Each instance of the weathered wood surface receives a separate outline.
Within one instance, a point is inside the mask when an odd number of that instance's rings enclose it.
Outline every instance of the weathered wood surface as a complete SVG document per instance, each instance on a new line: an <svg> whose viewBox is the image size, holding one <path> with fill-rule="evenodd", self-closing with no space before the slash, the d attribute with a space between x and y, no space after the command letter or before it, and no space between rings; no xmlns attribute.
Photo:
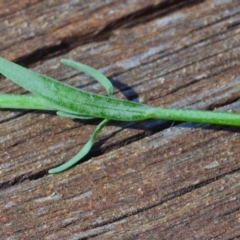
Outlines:
<svg viewBox="0 0 240 240"><path fill-rule="evenodd" d="M47 175L46 171L72 157L88 139L98 121L84 122L72 120L41 112L1 111L0 118L0 239L186 239L234 239L240 237L240 128L186 123L175 123L163 121L148 121L136 123L113 122L103 130L91 153L84 163L78 165L66 172L56 175ZM91 79L59 64L60 58L71 58L99 69L111 79L115 85L115 96L123 98L136 99L149 105L240 111L240 62L240 9L238 0L174 1L130 1L16 1L0 2L0 55L68 83L86 90L103 93L103 89ZM3 78L1 78L0 92L13 92L22 93L26 91Z"/></svg>

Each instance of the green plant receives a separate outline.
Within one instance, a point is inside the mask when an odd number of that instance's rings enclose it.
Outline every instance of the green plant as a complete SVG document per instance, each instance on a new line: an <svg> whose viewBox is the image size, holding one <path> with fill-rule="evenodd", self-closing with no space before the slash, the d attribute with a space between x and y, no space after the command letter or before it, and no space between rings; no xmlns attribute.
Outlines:
<svg viewBox="0 0 240 240"><path fill-rule="evenodd" d="M63 171L71 167L83 158L90 150L97 136L101 130L110 120L127 121L136 121L148 119L161 119L181 121L188 121L215 124L231 125L240 126L240 114L234 113L199 110L175 109L169 108L153 107L131 101L119 99L112 97L113 89L111 82L100 72L88 66L71 60L63 59L60 61L64 64L84 72L95 78L100 83L103 85L107 92L108 96L105 96L84 91L73 87L49 77L35 72L20 66L3 58L0 58L0 73L11 80L34 94L35 95L26 95L0 94L0 108L51 110L56 111L58 115L66 117L83 119L98 118L104 119L97 127L90 139L78 154L64 164L49 170L49 173L55 173Z"/></svg>

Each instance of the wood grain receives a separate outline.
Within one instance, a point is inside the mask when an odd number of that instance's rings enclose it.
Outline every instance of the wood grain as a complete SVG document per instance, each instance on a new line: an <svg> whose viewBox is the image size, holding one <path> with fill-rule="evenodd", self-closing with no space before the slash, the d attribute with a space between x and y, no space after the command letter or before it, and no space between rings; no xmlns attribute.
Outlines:
<svg viewBox="0 0 240 240"><path fill-rule="evenodd" d="M99 120L87 121L74 121L46 111L1 111L0 118L0 232L2 239L237 239L240 235L240 202L239 172L240 166L240 128L232 127L150 120L142 122L111 122L101 133L92 151L82 163L63 173L55 175L47 175L47 170L69 159L85 144ZM39 1L9 1L6 5L0 2L0 41L0 55L23 65L82 89L104 94L104 90L95 81L84 75L59 63L60 58L71 58L97 68L111 79L115 87L114 96L139 101L150 105L240 112L240 70L239 66L240 48L240 10L238 0L176 1ZM26 91L1 77L0 91L7 93L23 93Z"/></svg>

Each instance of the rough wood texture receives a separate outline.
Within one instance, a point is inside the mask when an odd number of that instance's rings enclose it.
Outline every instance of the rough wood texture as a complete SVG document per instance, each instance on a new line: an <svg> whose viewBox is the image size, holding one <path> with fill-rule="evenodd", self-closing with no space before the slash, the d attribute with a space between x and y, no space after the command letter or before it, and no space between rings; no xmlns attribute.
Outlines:
<svg viewBox="0 0 240 240"><path fill-rule="evenodd" d="M87 140L98 121L84 122L58 117L53 114L40 112L0 111L0 239L235 239L240 237L240 150L240 128L187 123L174 123L161 120L129 123L113 122L103 130L91 153L84 163L78 165L66 172L56 175L46 175L48 169L65 161L75 154ZM16 1L0 2L0 52L1 56L11 59L45 74L86 90L103 93L103 89L91 79L72 69L59 65L60 58L71 58L99 69L111 79L115 86L115 95L122 98L135 99L150 105L240 111L240 70L239 66L240 52L240 9L238 0L172 1L147 1L143 0L131 1L36 1ZM0 87L0 91L22 93L26 91L2 77Z"/></svg>

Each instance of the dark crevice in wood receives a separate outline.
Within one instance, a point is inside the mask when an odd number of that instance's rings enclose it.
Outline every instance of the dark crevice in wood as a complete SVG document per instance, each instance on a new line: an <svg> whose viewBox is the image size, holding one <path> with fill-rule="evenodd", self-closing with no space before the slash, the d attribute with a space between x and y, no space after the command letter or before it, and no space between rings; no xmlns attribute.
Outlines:
<svg viewBox="0 0 240 240"><path fill-rule="evenodd" d="M230 24L229 23L229 27L228 25L227 28L228 30L232 30L234 28L239 27L240 23L240 21L236 21L234 22Z"/></svg>
<svg viewBox="0 0 240 240"><path fill-rule="evenodd" d="M240 97L240 96L233 96L229 95L227 101L226 99L224 103L217 103L215 102L209 105L205 108L203 109L208 110L215 110L217 108L223 107L227 105L229 105L238 101L239 101ZM175 89L169 92L168 95L176 93L190 87L192 85L194 85L200 81L204 80L202 79L206 79L209 77L202 77L204 78L194 80L182 85L177 89ZM219 75L219 73L215 73L211 74L211 78L212 77Z"/></svg>
<svg viewBox="0 0 240 240"><path fill-rule="evenodd" d="M173 71L169 72L165 72L167 73L161 75L161 77L167 76L168 74L173 73L185 68L194 64L199 63L202 61L205 61L222 53L228 52L230 48L229 49L221 51L203 58L199 60L199 59L195 61L192 61L185 65L180 67L181 68L175 68ZM189 45L183 47L172 52L171 51L171 55L176 55L180 53L181 53L181 51L190 49L199 44L208 40L211 40L213 37L225 35L223 34L227 32L226 30L225 32L217 33L209 37L193 43ZM200 79L195 79L185 85L183 85L177 89L173 90L167 94L168 95L179 91L180 90L190 86L191 85L197 83L202 80L208 78L218 75L220 73L214 72L216 73L212 73L206 77L204 77ZM141 63L141 67L143 67L143 66L156 61L155 58L154 60L146 62L147 63ZM217 39L216 41L212 41L212 43L216 43L221 42L227 39L228 38L223 38L225 39ZM168 53L161 55L161 59L162 58L169 56L169 53ZM123 74L125 72L120 72L122 73L118 73L113 76L110 77L113 78L119 75L119 74ZM129 87L125 88L122 88L121 91L122 92L126 89L127 89L131 88ZM238 62L238 59L236 59L236 62ZM135 68L131 68L132 71ZM165 95L164 96L161 97L164 97Z"/></svg>
<svg viewBox="0 0 240 240"><path fill-rule="evenodd" d="M148 6L147 8L139 10L132 14L130 14L119 19L114 23L114 22L110 24L110 26L105 27L108 28L111 26L112 29L121 28L131 28L135 27L139 25L145 24L155 19L160 18L173 13L181 10L185 8L189 8L196 5L200 4L206 1L207 0L180 0L182 1L176 0L167 0L160 3L160 4Z"/></svg>
<svg viewBox="0 0 240 240"><path fill-rule="evenodd" d="M235 237L229 238L227 239L229 240L233 240L240 239L240 234L238 235L233 236Z"/></svg>
<svg viewBox="0 0 240 240"><path fill-rule="evenodd" d="M18 113L13 116L8 117L2 120L0 120L0 124L2 124L6 122L8 122L12 120L17 119L17 118L25 115L26 114L28 113L25 112L20 112ZM5 109L1 109L1 111L15 111L17 110L9 109L10 110ZM17 111L19 111L18 109Z"/></svg>
<svg viewBox="0 0 240 240"><path fill-rule="evenodd" d="M105 139L104 139L96 143L92 150L93 154L95 149L96 153L91 155L90 157L96 157L101 155L113 151L111 150L119 149L120 146L126 146L132 143L140 140L157 133L158 132L165 130L173 126L173 121L155 120L150 120L148 121L144 121L138 124L137 122L131 124L133 125L125 128L136 129L141 129L145 130L140 134L136 134L132 136L122 140L118 140L118 142L113 144L109 144L105 147L100 148L102 147L100 146L107 140ZM115 132L109 136L108 135L108 139L112 137L119 132ZM175 126L181 123L179 122L174 122L174 126ZM145 122L151 123L153 124L145 124ZM143 126L138 126L141 124Z"/></svg>
<svg viewBox="0 0 240 240"><path fill-rule="evenodd" d="M150 21L154 19L162 17L166 15L172 14L174 12L184 8L191 7L198 4L202 3L206 0L185 0L181 1L175 0L170 1L165 1L157 5L152 5L111 22L104 27L98 32L93 31L84 36L80 35L73 36L64 38L59 44L50 46L46 46L36 50L29 54L21 57L15 60L15 62L23 66L27 66L31 64L58 56L63 54L81 45L88 44L92 42L98 42L102 41L107 40L111 37L113 31L122 28L130 28L135 27L139 25L145 24Z"/></svg>
<svg viewBox="0 0 240 240"><path fill-rule="evenodd" d="M87 168L81 169L81 176L74 170L60 176L47 179L47 184L43 181L29 182L47 176L46 168L50 166L50 160L63 152L59 145L60 152L55 149L50 153L43 152L23 155L27 162L20 161L20 167L14 166L9 152L3 153L3 177L6 184L0 182L0 189L2 189L2 237L30 238L61 237L81 239L104 238L129 239L139 238L143 239L150 238L154 239L190 238L193 234L198 237L235 239L239 237L238 217L239 205L239 170L238 161L239 128L198 124L182 124L187 128L206 128L206 131L193 131L181 131L182 127L175 133L167 132L168 141L155 145L162 132L156 134L156 138L150 138L128 147L127 145L137 140L156 133L157 129L164 129L161 120L150 120L142 122L125 123L113 122L119 128L112 132L106 131L103 137L95 143L95 154L100 157L92 160L100 164L88 164ZM172 89L175 93L179 83L181 91L166 99L165 103L175 103L185 97L200 96L188 102L209 110L239 101L236 82L231 83L233 76L239 75L238 61L239 57L237 38L238 16L220 22L222 17L236 11L235 0L229 1L207 2L202 6L180 11L179 14L187 15L183 21L173 22L175 28L181 27L181 31L176 33L170 41L171 48L140 60L135 78L147 79L148 75L142 74L141 68L146 62L155 61L159 58L159 62L166 66L171 73L167 80L173 75L174 81L165 82L173 87L164 89L165 97ZM111 23L109 29L103 29L103 23L99 32L92 32L82 40L80 34L73 31L77 36L71 39L66 38L64 46L64 39L57 49L44 47L45 51L52 50L31 62L31 57L22 64L40 64L40 61L67 52L80 44L84 44L88 41L96 41L95 36L99 36L99 41L110 36L115 27L130 28L139 24L139 31L154 26L152 21L144 27L140 24L152 20L151 15L158 15L160 20L165 13L163 9L158 12L151 12L124 20L119 26ZM140 45L127 54L121 48L121 54L114 56L117 60L121 58L125 59L136 55L148 45L160 44L157 35L146 37L145 45ZM30 134L24 131L24 136L28 135L33 139L38 132L45 137L48 127L37 130L38 124L33 123ZM59 201L52 200L44 202L52 191L56 189L63 198ZM127 98L135 98L139 95L126 86L121 87L126 90ZM125 71L132 76L136 72L118 66L107 72ZM67 133L60 137L43 144L59 143L71 134ZM12 141L19 140L20 131L4 143L3 150ZM152 80L160 76L164 71L154 68ZM186 72L176 72L175 68L181 69L183 65L189 66L188 62L192 62ZM148 167L144 160L152 157L151 162L156 162L154 166ZM12 151L18 158L21 154L20 145ZM153 91L156 81L149 81L149 92ZM138 83L137 89L145 95L147 90ZM37 160L47 158L47 163L36 166ZM75 142L71 142L68 149L80 149ZM164 1L168 5L191 1L171 1ZM133 33L136 38L133 44L137 43L138 28ZM114 160L111 153L114 148L120 148L115 153ZM161 98L161 94L153 93L153 98ZM42 147L41 143L34 146L34 150ZM123 156L127 163L120 166ZM202 31L196 28L200 26L207 27ZM165 60L160 59L164 54L168 55ZM175 170L179 175L178 179L174 177ZM115 44L107 51L117 48ZM111 154L101 156L104 151ZM47 44L40 43L39 49ZM178 56L172 56L174 49ZM227 53L218 56L219 51ZM83 51L80 47L75 54ZM107 60L107 65L112 64L111 60ZM2 116L11 117L7 112ZM66 131L71 128L71 124L66 127ZM139 161L139 156L143 158L143 163ZM197 22L190 26L192 20ZM121 156L126 150L128 154ZM197 65L195 59L200 59ZM198 15L202 19L195 19ZM30 158L37 155L37 159ZM148 102L152 101L149 95ZM106 140L110 134L110 140ZM129 133L126 128L130 128Z"/></svg>
<svg viewBox="0 0 240 240"><path fill-rule="evenodd" d="M114 135L111 135L106 138L99 141L95 143L92 149L89 154L88 154L78 163L76 165L80 164L94 157L97 157L113 150L121 146L125 146L134 142L140 140L157 132L162 131L169 128L173 126L178 126L183 122L171 121L162 121L158 123L160 121L154 120L148 120L156 123L145 129L143 133L135 135L126 139L117 142L117 144L111 144L105 147L101 148L102 144L108 139ZM0 184L0 189L5 189L13 186L22 182L26 180L35 180L44 177L47 173L48 169L44 169L43 171L37 172L33 174L27 174L21 175L11 180L1 183ZM207 184L213 181L212 178L206 182L197 184L194 186L189 187L190 190L183 189L178 191L178 193L171 193L175 196L180 196L188 192L192 189L198 188ZM208 110L212 110L218 107L225 106L226 104L230 104L235 102L239 100L239 97L234 99L229 99L229 102L225 102L224 104L215 105L213 106L209 106ZM222 177L222 176L236 172L237 170L233 171L213 179L216 180ZM139 127L134 126L135 129ZM117 134L116 132L112 134ZM17 145L18 143L14 144Z"/></svg>
<svg viewBox="0 0 240 240"><path fill-rule="evenodd" d="M173 122L175 127L181 124L183 122L171 121L161 121L160 119L160 123L156 120L148 120L152 122L156 122L156 123L146 128L144 132L140 134L135 135L126 139L119 141L115 144L111 144L105 147L101 148L101 147L105 141L113 136L113 135L108 136L106 140L106 138L96 142L93 147L91 151L78 163L76 165L80 164L94 157L97 157L109 152L117 148L119 148L119 146L125 146L142 139L146 137L154 134L157 132L162 131L169 128L173 126ZM9 187L11 187L20 183L26 180L35 180L44 177L49 169L44 169L43 171L37 172L33 174L27 174L21 175L11 180L1 183L0 184L0 189L5 189ZM211 106L207 109L215 109L216 107L220 107L226 105L227 103L230 104L240 99L238 98L222 104ZM181 190L182 193L178 193L177 195L179 196L184 195L186 191L189 192L189 190ZM207 184L208 183L201 183L199 186L203 186ZM138 129L138 128L133 122L134 126L133 127ZM196 188L198 188L197 185L196 184ZM112 134L116 134L118 133L114 133ZM212 182L212 180L208 181ZM194 187L190 187L191 189ZM18 143L14 144L17 145ZM63 163L59 164L60 165Z"/></svg>
<svg viewBox="0 0 240 240"><path fill-rule="evenodd" d="M240 210L240 207L235 207L237 208L234 208L228 211L223 214L221 214L221 217L227 216L237 212Z"/></svg>
<svg viewBox="0 0 240 240"><path fill-rule="evenodd" d="M75 166L84 162L88 161L89 159L98 157L119 148L119 146L126 146L134 142L145 138L146 137L156 133L157 132L162 131L172 126L172 121L161 121L161 123L156 125L156 124L151 127L147 129L143 133L137 134L122 140L120 140L115 143L111 144L111 143L104 147L101 146L107 141L107 140L112 138L112 137L120 131L116 132L115 132L111 134L107 137L98 141L96 141L89 153L80 161L73 166ZM181 123L179 122L174 122L174 126L175 126ZM62 164L63 163L61 163L53 167L56 167ZM135 124L134 128L138 128ZM81 149L77 150L80 151L80 150ZM65 151L67 150L66 148Z"/></svg>
<svg viewBox="0 0 240 240"><path fill-rule="evenodd" d="M101 148L102 144L108 139L112 137L113 135L108 136L108 137L97 142L94 145L90 152L78 163L76 165L80 164L94 157L96 157L100 156L117 148L119 148L119 146L125 146L131 144L131 143L142 139L157 132L161 131L168 128L172 126L172 121L161 121L161 124L154 125L141 134L138 134L118 142L115 144L111 144L103 148ZM31 174L26 174L18 176L11 180L4 182L0 183L0 190L8 188L23 182L23 181L30 180L35 180L43 177L48 174L47 173L49 169L45 169L41 171ZM175 126L181 123L179 122L174 122L174 126ZM17 145L21 142L18 142L13 145L10 146L12 147ZM62 163L56 166L54 167L56 167L62 164ZM118 133L114 133L112 134L116 134Z"/></svg>
<svg viewBox="0 0 240 240"><path fill-rule="evenodd" d="M205 25L203 25L190 31L188 35L194 33L194 32L198 32L203 29L207 29L206 28L217 26L215 25L221 22L225 22L224 21L228 24L230 25L226 26L223 26L225 31L224 32L226 32L230 30L232 26L231 19L233 17L237 15L239 15L239 13L235 13L231 15L230 14L224 17L219 18L221 19L216 19L216 21L211 22ZM217 34L223 36L223 31L222 30L220 34ZM240 23L237 22L236 26L238 26L239 23L240 25ZM208 37L211 39L211 36Z"/></svg>
<svg viewBox="0 0 240 240"><path fill-rule="evenodd" d="M226 33L230 32L229 31L228 29L225 29L225 32L223 29L221 32L217 32L211 35L209 35L203 39L198 40L197 42L193 42L192 44L185 46L177 51L177 52L184 49L192 48L192 47L208 41L208 40L212 42L211 43L212 45L216 43L225 42L228 38L229 40L230 36L226 36L225 38ZM198 31L201 29L196 30L196 29L192 32L185 36L190 36L194 32ZM240 34L237 33L235 34L234 34L230 37L233 37ZM232 48L230 48L223 51L223 52L228 51ZM215 54L217 55L222 52L219 51ZM211 25L207 25L203 28L206 28L210 26ZM220 35L220 38L216 38L219 37ZM215 56L213 55L212 55L210 56ZM212 24L213 25L216 23Z"/></svg>
<svg viewBox="0 0 240 240"><path fill-rule="evenodd" d="M240 97L239 96L237 97L233 97L228 99L223 103L218 103L210 104L207 109L208 110L214 110L218 108L224 107L224 106L232 104L238 101L239 101Z"/></svg>
<svg viewBox="0 0 240 240"><path fill-rule="evenodd" d="M43 60L58 56L58 55L63 54L69 51L70 49L71 43L74 42L75 38L76 37L71 37L73 38L67 38L62 40L60 44L55 45L46 47L41 47L43 48L38 49L31 53L27 55L25 55L15 60L14 62L23 66L27 66L31 64L33 64L39 61L43 61Z"/></svg>
<svg viewBox="0 0 240 240"><path fill-rule="evenodd" d="M223 178L228 175L231 175L240 171L240 169L238 168L233 170L222 174L209 179L205 181L199 182L201 183L194 184L188 187L184 188L181 189L171 193L166 201L163 202L165 203L167 201L171 200L177 197L179 197L196 189L198 189L202 187L218 180Z"/></svg>
<svg viewBox="0 0 240 240"><path fill-rule="evenodd" d="M79 237L78 240L87 240L97 237L99 237L107 232L108 231L103 231L100 233L94 233L90 234L86 237Z"/></svg>
<svg viewBox="0 0 240 240"><path fill-rule="evenodd" d="M35 173L34 173L28 176L28 180L36 180L41 178L45 176L46 175L48 175L48 173L46 169L43 170Z"/></svg>
<svg viewBox="0 0 240 240"><path fill-rule="evenodd" d="M166 95L170 95L174 93L176 93L180 91L205 79L216 76L223 73L222 69L221 72L217 71L213 72L207 76L197 79L193 79L193 80L185 84L183 84L176 89L174 89L170 91L165 95L161 96L161 98L165 97ZM196 61L193 61L189 63L178 68L176 68L170 72L166 72L166 73L161 75L161 77L167 76L168 74L180 71L180 70L190 66L196 63L201 63L199 62L204 61L208 60L208 59L218 55L219 53L219 52L201 59ZM238 100L239 99L238 97L234 99L228 99L230 100L225 103L226 104L232 103ZM233 57L231 62L238 62L238 59L235 59ZM183 48L176 51L175 50L174 54L179 53ZM228 52L227 51L229 50L225 50L221 52L220 53ZM217 105L213 107L214 108L220 107ZM188 48L189 46L185 47ZM146 63L149 64L149 63L150 62ZM237 61L232 61L235 60ZM143 63L142 66L144 65ZM219 105L222 106L224 105ZM210 108L211 109L212 109L212 107ZM195 45L194 43L193 45ZM165 55L164 57L166 57Z"/></svg>
<svg viewBox="0 0 240 240"><path fill-rule="evenodd" d="M31 174L24 174L14 178L15 179L11 179L11 180L0 183L0 190L6 189L13 186L21 183L27 180L36 180L43 177L43 176L47 175L47 170L43 169L45 170L42 170L38 172Z"/></svg>

